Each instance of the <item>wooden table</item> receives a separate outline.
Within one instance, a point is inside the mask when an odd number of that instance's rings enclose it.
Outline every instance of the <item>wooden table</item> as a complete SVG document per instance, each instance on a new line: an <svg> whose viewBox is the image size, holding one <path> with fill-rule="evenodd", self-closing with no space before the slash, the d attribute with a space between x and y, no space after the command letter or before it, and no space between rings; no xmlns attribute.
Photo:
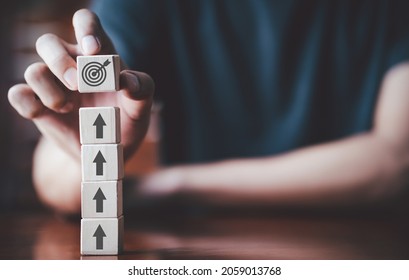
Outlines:
<svg viewBox="0 0 409 280"><path fill-rule="evenodd" d="M199 213L182 217L178 214L173 213L149 216L144 213L133 214L129 213L125 215L125 251L121 256L98 257L80 257L79 248L80 222L78 218L70 220L62 219L48 212L40 212L0 214L0 259L154 259L409 259L409 223L407 219L386 217L381 218L332 215L280 215L260 217L259 215L227 215Z"/></svg>

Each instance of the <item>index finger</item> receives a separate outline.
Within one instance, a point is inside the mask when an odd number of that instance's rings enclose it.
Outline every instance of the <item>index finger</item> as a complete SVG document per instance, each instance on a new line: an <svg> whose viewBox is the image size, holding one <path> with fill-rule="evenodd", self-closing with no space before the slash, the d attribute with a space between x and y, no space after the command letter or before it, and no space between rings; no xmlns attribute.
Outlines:
<svg viewBox="0 0 409 280"><path fill-rule="evenodd" d="M74 13L72 21L75 33L76 39L81 48L83 55L108 54L112 54L116 52L111 41L108 36L103 29L99 19L97 15L89 10L85 9L81 9Z"/></svg>
<svg viewBox="0 0 409 280"><path fill-rule="evenodd" d="M65 86L71 90L78 90L77 77L77 73L76 62L71 55L76 55L77 51L75 46L69 44L64 41L60 38L53 34L44 34L37 40L36 45L37 52L47 65L51 71Z"/></svg>

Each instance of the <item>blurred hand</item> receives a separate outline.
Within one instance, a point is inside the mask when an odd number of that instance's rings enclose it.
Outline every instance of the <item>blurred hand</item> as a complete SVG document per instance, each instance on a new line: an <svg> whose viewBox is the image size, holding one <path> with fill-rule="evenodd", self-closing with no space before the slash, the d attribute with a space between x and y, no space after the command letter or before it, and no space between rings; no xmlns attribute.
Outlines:
<svg viewBox="0 0 409 280"><path fill-rule="evenodd" d="M8 97L11 104L21 116L33 121L46 139L53 142L65 151L79 160L80 154L78 112L79 107L100 106L118 106L121 110L121 127L125 158L129 157L139 144L144 136L148 127L154 87L153 81L147 74L130 70L123 70L120 75L120 91L116 93L91 93L79 94L77 90L77 71L75 57L79 55L114 54L115 50L110 40L102 28L97 16L88 10L84 9L76 12L73 17L73 23L77 44L71 44L52 34L45 34L36 41L36 49L43 61L29 65L24 75L27 84L17 84L9 90Z"/></svg>

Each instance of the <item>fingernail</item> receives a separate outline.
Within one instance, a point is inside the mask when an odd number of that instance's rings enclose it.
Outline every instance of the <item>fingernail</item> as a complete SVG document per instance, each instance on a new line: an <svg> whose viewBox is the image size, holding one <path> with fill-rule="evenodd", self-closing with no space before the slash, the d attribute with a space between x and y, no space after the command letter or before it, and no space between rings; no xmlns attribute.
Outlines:
<svg viewBox="0 0 409 280"><path fill-rule="evenodd" d="M64 80L65 80L70 87L71 90L75 90L77 87L77 71L74 67L70 67L72 68L67 69L65 73L63 75Z"/></svg>
<svg viewBox="0 0 409 280"><path fill-rule="evenodd" d="M74 104L72 102L68 102L58 111L61 113L68 113L72 111L74 107Z"/></svg>
<svg viewBox="0 0 409 280"><path fill-rule="evenodd" d="M96 54L99 50L100 48L100 44L98 40L95 36L91 35L86 35L88 36L83 37L81 43L84 54Z"/></svg>

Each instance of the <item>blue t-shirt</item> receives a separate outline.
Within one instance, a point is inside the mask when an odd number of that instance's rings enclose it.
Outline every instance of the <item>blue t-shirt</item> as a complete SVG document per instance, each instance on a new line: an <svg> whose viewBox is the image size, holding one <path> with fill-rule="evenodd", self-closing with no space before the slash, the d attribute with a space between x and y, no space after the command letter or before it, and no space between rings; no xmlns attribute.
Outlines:
<svg viewBox="0 0 409 280"><path fill-rule="evenodd" d="M121 56L130 68L148 73L154 78L157 90L156 97L163 103L162 118L162 153L164 162L171 163L210 161L229 158L273 155L308 145L329 141L370 130L381 81L386 72L394 65L409 59L409 1L342 0L302 1L225 0L141 1L98 0L94 4L94 9Z"/></svg>

